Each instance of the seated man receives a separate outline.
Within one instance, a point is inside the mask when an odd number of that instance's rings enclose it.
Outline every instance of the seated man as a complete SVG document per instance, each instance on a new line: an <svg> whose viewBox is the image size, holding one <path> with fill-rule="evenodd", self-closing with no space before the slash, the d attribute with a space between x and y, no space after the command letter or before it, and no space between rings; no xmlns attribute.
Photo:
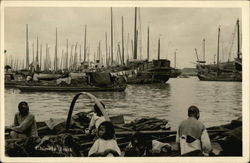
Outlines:
<svg viewBox="0 0 250 163"><path fill-rule="evenodd" d="M15 114L14 123L11 128L6 129L10 131L10 134L11 138L24 138L34 136L38 136L36 122L35 118L33 114L29 113L29 107L27 103L27 102L22 101L24 102L20 102L18 106L19 112Z"/></svg>
<svg viewBox="0 0 250 163"><path fill-rule="evenodd" d="M204 125L204 124L199 121L198 120L200 116L199 109L195 106L190 106L188 110L188 119L182 121L178 128L176 137L176 141L178 144L179 149L180 147L181 155L184 156L200 156L207 155L212 151L210 139L208 135L207 131Z"/></svg>

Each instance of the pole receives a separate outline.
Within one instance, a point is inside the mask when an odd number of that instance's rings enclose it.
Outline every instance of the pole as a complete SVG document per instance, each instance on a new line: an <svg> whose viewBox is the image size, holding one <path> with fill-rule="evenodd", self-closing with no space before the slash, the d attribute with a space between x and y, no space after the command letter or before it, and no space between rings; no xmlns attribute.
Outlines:
<svg viewBox="0 0 250 163"><path fill-rule="evenodd" d="M129 49L129 41L130 39L129 34L128 32L127 43L127 55L126 59L128 62L129 58L129 51L128 53ZM127 65L127 62L126 63Z"/></svg>
<svg viewBox="0 0 250 163"><path fill-rule="evenodd" d="M48 68L48 44L46 42L46 52L45 59L44 70L47 70Z"/></svg>
<svg viewBox="0 0 250 163"><path fill-rule="evenodd" d="M240 58L240 32L239 23L239 19L237 19L237 38L238 42L237 47L237 58Z"/></svg>
<svg viewBox="0 0 250 163"><path fill-rule="evenodd" d="M134 30L134 55L133 59L137 59L137 7L135 7L135 15Z"/></svg>
<svg viewBox="0 0 250 163"><path fill-rule="evenodd" d="M106 66L108 66L108 53L107 40L107 32L105 32L105 37L106 51Z"/></svg>
<svg viewBox="0 0 250 163"><path fill-rule="evenodd" d="M205 37L203 40L203 59L205 65Z"/></svg>
<svg viewBox="0 0 250 163"><path fill-rule="evenodd" d="M160 37L158 40L158 61L160 58Z"/></svg>
<svg viewBox="0 0 250 163"><path fill-rule="evenodd" d="M38 70L39 59L38 54L39 56L39 47L38 36L37 38L37 44L36 55L36 59L35 63L36 61L35 70Z"/></svg>
<svg viewBox="0 0 250 163"><path fill-rule="evenodd" d="M149 28L148 26L148 30L147 41L147 59L149 62Z"/></svg>
<svg viewBox="0 0 250 163"><path fill-rule="evenodd" d="M32 57L33 63L32 63L34 67L34 41L32 44Z"/></svg>
<svg viewBox="0 0 250 163"><path fill-rule="evenodd" d="M26 24L26 68L28 71L29 67L29 47L28 34L28 24Z"/></svg>
<svg viewBox="0 0 250 163"><path fill-rule="evenodd" d="M76 71L77 63L77 45L78 43L76 41L75 49L74 62L74 68Z"/></svg>
<svg viewBox="0 0 250 163"><path fill-rule="evenodd" d="M111 67L113 64L113 20L112 7L111 8Z"/></svg>
<svg viewBox="0 0 250 163"><path fill-rule="evenodd" d="M61 64L60 67L62 71L63 69L63 62L64 56L63 58L64 54L64 50L62 49L61 60Z"/></svg>
<svg viewBox="0 0 250 163"><path fill-rule="evenodd" d="M87 25L85 23L85 29L84 42L84 63L86 60L86 44L87 30Z"/></svg>
<svg viewBox="0 0 250 163"><path fill-rule="evenodd" d="M176 51L178 50L175 50L174 61L174 68L176 68Z"/></svg>
<svg viewBox="0 0 250 163"><path fill-rule="evenodd" d="M67 38L66 51L66 68L68 71L68 40Z"/></svg>
<svg viewBox="0 0 250 163"><path fill-rule="evenodd" d="M220 35L220 27L218 30L218 40L217 53L217 76L219 72L219 49Z"/></svg>
<svg viewBox="0 0 250 163"><path fill-rule="evenodd" d="M56 38L55 51L54 65L54 70L57 71L57 27L56 29Z"/></svg>
<svg viewBox="0 0 250 163"><path fill-rule="evenodd" d="M121 61L124 66L124 29L123 24L124 26L123 21L123 15L122 18L122 61Z"/></svg>
<svg viewBox="0 0 250 163"><path fill-rule="evenodd" d="M80 55L79 53L79 60L81 64L81 45L80 45L79 49L80 53L79 51Z"/></svg>
<svg viewBox="0 0 250 163"><path fill-rule="evenodd" d="M40 70L42 70L42 44L40 44Z"/></svg>
<svg viewBox="0 0 250 163"><path fill-rule="evenodd" d="M199 61L199 59L196 47L195 49L196 56L197 58L198 63Z"/></svg>

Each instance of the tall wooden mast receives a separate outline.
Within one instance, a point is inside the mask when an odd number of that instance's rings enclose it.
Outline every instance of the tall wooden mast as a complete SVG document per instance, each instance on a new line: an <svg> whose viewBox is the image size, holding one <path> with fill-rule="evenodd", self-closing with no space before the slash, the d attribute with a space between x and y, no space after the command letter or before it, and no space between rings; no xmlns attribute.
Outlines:
<svg viewBox="0 0 250 163"><path fill-rule="evenodd" d="M87 54L86 48L86 44L87 30L87 25L85 23L85 29L84 42L84 63L86 60L86 54L87 56L86 52Z"/></svg>
<svg viewBox="0 0 250 163"><path fill-rule="evenodd" d="M28 71L29 67L29 47L28 34L28 24L26 24L26 68Z"/></svg>
<svg viewBox="0 0 250 163"><path fill-rule="evenodd" d="M40 44L40 65L39 63L40 67L40 70L42 70L42 44Z"/></svg>
<svg viewBox="0 0 250 163"><path fill-rule="evenodd" d="M82 60L81 56L81 52L82 54L81 50L82 48L80 43L79 50L79 61L81 65L81 58Z"/></svg>
<svg viewBox="0 0 250 163"><path fill-rule="evenodd" d="M219 49L220 35L220 27L218 30L218 40L217 53L217 76L219 72Z"/></svg>
<svg viewBox="0 0 250 163"><path fill-rule="evenodd" d="M57 71L57 27L56 29L56 37L55 50L54 64L54 70Z"/></svg>
<svg viewBox="0 0 250 163"><path fill-rule="evenodd" d="M147 37L147 59L149 62L149 28L148 26Z"/></svg>
<svg viewBox="0 0 250 163"><path fill-rule="evenodd" d="M122 18L122 59L121 63L124 65L125 64L124 61L124 28L123 19L123 15Z"/></svg>
<svg viewBox="0 0 250 163"><path fill-rule="evenodd" d="M111 8L111 59L110 57L111 63L111 67L113 64L113 20L112 7Z"/></svg>
<svg viewBox="0 0 250 163"><path fill-rule="evenodd" d="M65 65L67 66L65 66L68 71L68 40L67 38L66 51L66 64Z"/></svg>
<svg viewBox="0 0 250 163"><path fill-rule="evenodd" d="M109 65L108 60L108 52L107 39L107 32L105 32L105 37L106 51L106 66L108 66Z"/></svg>
<svg viewBox="0 0 250 163"><path fill-rule="evenodd" d="M133 59L137 59L137 7L135 7L135 15L134 30L134 55Z"/></svg>
<svg viewBox="0 0 250 163"><path fill-rule="evenodd" d="M203 40L203 60L205 64L205 37Z"/></svg>
<svg viewBox="0 0 250 163"><path fill-rule="evenodd" d="M32 63L34 67L34 61L35 61L34 54L35 56L34 52L35 54L34 49L34 42L33 40L32 47L32 61L33 63Z"/></svg>
<svg viewBox="0 0 250 163"><path fill-rule="evenodd" d="M174 59L174 68L176 68L176 51L178 50L175 50Z"/></svg>
<svg viewBox="0 0 250 163"><path fill-rule="evenodd" d="M160 37L158 40L158 61L160 58Z"/></svg>
<svg viewBox="0 0 250 163"><path fill-rule="evenodd" d="M37 39L37 44L36 55L35 64L36 62L35 66L35 70L39 69L38 68L39 60L39 56L38 58L39 54L39 45L38 36Z"/></svg>
<svg viewBox="0 0 250 163"><path fill-rule="evenodd" d="M240 58L240 32L239 23L239 19L237 19L237 43L238 41L237 46L237 58Z"/></svg>

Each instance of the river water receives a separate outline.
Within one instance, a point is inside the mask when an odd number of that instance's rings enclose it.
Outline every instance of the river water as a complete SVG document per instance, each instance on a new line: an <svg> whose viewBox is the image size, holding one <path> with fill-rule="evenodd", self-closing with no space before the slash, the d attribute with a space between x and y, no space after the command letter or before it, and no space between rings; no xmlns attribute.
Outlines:
<svg viewBox="0 0 250 163"><path fill-rule="evenodd" d="M172 129L175 130L181 121L187 118L187 108L191 105L196 105L201 110L200 119L205 125L207 127L224 124L242 115L242 82L212 82L200 81L195 77L190 78L172 78L165 84L132 85L128 85L125 92L93 92L92 94L104 102L110 115L124 115L125 121L128 122L137 118L141 118L147 116L167 119ZM20 101L27 101L30 107L30 111L35 115L37 121L42 121L47 120L50 118L67 118L67 115L71 101L76 93L55 93L51 92L47 93L22 93L16 89L5 89L5 125L10 125L13 121L14 115L17 110L17 106ZM82 111L88 111L93 107L93 103L86 96L81 96L78 100L74 112L75 113Z"/></svg>

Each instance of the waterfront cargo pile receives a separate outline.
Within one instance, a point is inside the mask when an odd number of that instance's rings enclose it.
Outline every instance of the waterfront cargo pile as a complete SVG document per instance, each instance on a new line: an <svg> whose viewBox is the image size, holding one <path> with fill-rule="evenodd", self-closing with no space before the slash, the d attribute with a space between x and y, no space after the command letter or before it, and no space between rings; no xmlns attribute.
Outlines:
<svg viewBox="0 0 250 163"><path fill-rule="evenodd" d="M128 127L136 131L147 130L156 130L167 129L171 129L167 126L166 126L168 123L168 121L164 119L152 118L149 117L145 118L137 119L129 123L124 125L124 127Z"/></svg>

